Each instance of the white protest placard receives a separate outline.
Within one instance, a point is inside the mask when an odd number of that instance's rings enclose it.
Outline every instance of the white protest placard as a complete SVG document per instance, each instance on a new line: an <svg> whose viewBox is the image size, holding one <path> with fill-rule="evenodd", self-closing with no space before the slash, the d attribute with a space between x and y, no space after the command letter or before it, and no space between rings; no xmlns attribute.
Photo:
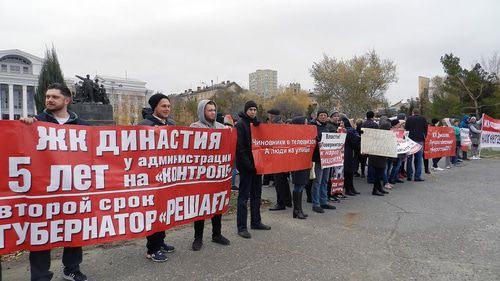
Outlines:
<svg viewBox="0 0 500 281"><path fill-rule="evenodd" d="M320 150L321 168L327 168L337 166L342 166L344 158L344 150L343 150L346 137L346 133L322 133L322 136L320 144Z"/></svg>
<svg viewBox="0 0 500 281"><path fill-rule="evenodd" d="M383 156L395 158L398 152L397 147L397 140L395 135L392 131L388 130L372 129L367 128L363 128L363 133L361 139L361 153L363 154Z"/></svg>
<svg viewBox="0 0 500 281"><path fill-rule="evenodd" d="M472 145L471 140L469 134L469 129L467 128L460 128L460 134L461 146L466 146L468 147Z"/></svg>

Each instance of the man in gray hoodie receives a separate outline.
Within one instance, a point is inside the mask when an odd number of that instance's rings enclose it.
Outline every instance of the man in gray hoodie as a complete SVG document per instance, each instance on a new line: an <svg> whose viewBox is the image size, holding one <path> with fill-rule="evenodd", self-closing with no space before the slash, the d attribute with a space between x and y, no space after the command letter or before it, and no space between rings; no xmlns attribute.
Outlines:
<svg viewBox="0 0 500 281"><path fill-rule="evenodd" d="M216 121L217 114L217 110L216 103L211 100L201 100L198 104L198 121L190 125L190 127L201 128L222 129L226 127L224 125ZM222 215L219 214L212 217L212 242L217 243L223 245L229 245L230 241L221 234L221 219ZM198 251L202 248L203 240L204 220L199 220L194 223L195 234L194 235L194 241L192 245L192 251Z"/></svg>

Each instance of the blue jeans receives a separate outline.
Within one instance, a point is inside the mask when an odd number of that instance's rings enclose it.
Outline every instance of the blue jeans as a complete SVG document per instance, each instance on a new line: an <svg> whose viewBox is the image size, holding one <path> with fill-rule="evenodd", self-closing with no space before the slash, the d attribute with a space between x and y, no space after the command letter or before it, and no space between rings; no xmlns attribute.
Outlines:
<svg viewBox="0 0 500 281"><path fill-rule="evenodd" d="M393 166L393 160L391 159L387 159L386 169L384 171L384 175L383 179L384 185L388 183L390 180L390 178L389 178L391 170Z"/></svg>
<svg viewBox="0 0 500 281"><path fill-rule="evenodd" d="M389 182L395 182L395 181L400 178L398 177L401 166L403 162L402 159L398 158L396 163L393 165L391 171L390 169L389 178Z"/></svg>
<svg viewBox="0 0 500 281"><path fill-rule="evenodd" d="M312 189L312 203L315 208L328 203L328 194L327 187L330 175L330 168L321 169L320 163L316 163L315 167L315 171L316 177L313 182Z"/></svg>
<svg viewBox="0 0 500 281"><path fill-rule="evenodd" d="M423 164L423 142L416 142L422 145L422 147L418 152L413 155L409 155L408 157L407 164L407 177L408 179L412 179L414 174L414 179L421 179L422 169ZM415 166L415 174L413 172L413 163Z"/></svg>
<svg viewBox="0 0 500 281"><path fill-rule="evenodd" d="M236 167L233 167L232 170L232 177L231 182L232 186L236 186L236 178L237 172Z"/></svg>
<svg viewBox="0 0 500 281"><path fill-rule="evenodd" d="M294 187L293 192L303 192L303 191L305 187L305 185L300 185L294 184Z"/></svg>

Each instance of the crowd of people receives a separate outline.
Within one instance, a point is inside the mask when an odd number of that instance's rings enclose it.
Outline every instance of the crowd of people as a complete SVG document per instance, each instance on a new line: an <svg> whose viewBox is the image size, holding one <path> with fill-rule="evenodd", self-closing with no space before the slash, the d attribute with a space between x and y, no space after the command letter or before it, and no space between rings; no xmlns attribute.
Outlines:
<svg viewBox="0 0 500 281"><path fill-rule="evenodd" d="M342 132L346 134L346 140L344 146L344 192L331 193L332 168L322 168L318 143L312 156L312 168L303 170L266 175L257 174L252 152L251 125L258 126L260 122L257 117L258 105L253 101L247 101L236 123L231 116L217 113L217 104L210 100L201 100L198 105L198 120L191 127L214 129L233 127L237 130L236 154L232 185L238 191L237 206L237 231L239 236L248 239L252 237L248 229L248 200L250 204L250 230L271 230L271 226L264 224L261 215L262 187L273 182L276 190L276 200L270 211L280 211L293 206L293 218L305 220L308 216L303 209L303 192L306 191L307 202L312 204L311 211L318 213L336 209L334 203L345 199L349 196L357 196L361 193L354 187L354 177L366 178L367 182L373 185L372 196L384 196L397 184L401 184L405 181L423 182L422 171L430 173L428 161L423 160L423 149L412 155L400 154L395 158L373 155L363 155L360 148L364 128L387 130L403 128L409 132L409 138L423 146L428 126L427 121L416 109L409 118L402 114L389 118L385 116L375 119L375 113L369 110L364 119L353 120L338 111L319 109L314 118L309 119L305 116L296 116L289 121L293 124L316 126L318 142L324 132ZM41 121L59 124L89 125L67 109L71 101L71 91L65 86L55 83L48 87L45 103L46 109L34 118L21 118L22 123L30 124ZM170 126L176 123L168 117L172 106L168 97L162 94L155 94L148 100L152 110L144 115L144 120L138 125L145 126ZM479 159L478 148L481 120L466 116L462 120L454 119L432 120L430 126L449 126L454 128L459 141L461 127L469 128L472 145L472 159ZM63 253L62 260L64 267L63 273L66 280L86 281L88 277L79 270L82 259L82 247L65 247ZM146 237L146 257L155 262L163 262L168 260L166 253L174 252L175 248L165 242L165 231L160 231ZM52 279L53 274L50 270L50 250L43 251L31 251L29 257L32 281L46 281ZM221 215L217 215L212 218L212 242L222 245L229 245L230 241L222 235L222 222ZM192 245L193 252L201 250L203 243L204 219L194 222L194 239ZM467 160L467 152L461 153L461 146L458 140L456 155L446 159L445 167L460 166L459 162ZM284 124L279 110L271 108L268 112L268 123ZM432 159L432 169L436 171L442 170L438 165L439 159ZM237 172L239 176L239 186L235 182ZM291 178L292 191L289 184Z"/></svg>

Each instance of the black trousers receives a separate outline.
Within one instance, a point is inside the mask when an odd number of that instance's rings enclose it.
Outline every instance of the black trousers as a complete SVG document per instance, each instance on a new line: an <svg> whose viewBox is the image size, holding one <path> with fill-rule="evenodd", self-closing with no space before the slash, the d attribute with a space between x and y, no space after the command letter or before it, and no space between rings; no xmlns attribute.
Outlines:
<svg viewBox="0 0 500 281"><path fill-rule="evenodd" d="M256 175L256 174L241 172L240 170L240 180L238 197L237 210L237 225L238 231L242 231L247 230L247 202L250 198L251 220L251 225L257 225L261 223L260 208L261 204L262 184L262 179L261 175Z"/></svg>
<svg viewBox="0 0 500 281"><path fill-rule="evenodd" d="M288 180L288 173L276 173L278 174L274 174L275 190L276 190L277 200L277 204L281 206L283 206L290 205L292 200L289 183Z"/></svg>
<svg viewBox="0 0 500 281"><path fill-rule="evenodd" d="M147 236L147 243L146 245L148 254L152 254L158 252L161 248L164 242L164 238L166 237L165 232L166 231L161 231L159 232L154 233L151 235Z"/></svg>
<svg viewBox="0 0 500 281"><path fill-rule="evenodd" d="M365 170L367 158L367 155L360 155L359 158L359 164L362 176L363 175L365 175Z"/></svg>
<svg viewBox="0 0 500 281"><path fill-rule="evenodd" d="M29 255L31 277L31 281L50 281L54 275L50 270L51 260L51 250L45 250L43 251L31 251ZM64 273L68 274L74 272L81 271L79 266L82 261L83 257L82 251L82 247L65 247L63 250L62 262L64 266Z"/></svg>
<svg viewBox="0 0 500 281"><path fill-rule="evenodd" d="M383 189L382 188L382 183L383 181L385 168L382 168L374 167L374 189L379 190Z"/></svg>
<svg viewBox="0 0 500 281"><path fill-rule="evenodd" d="M353 182L353 178L354 174L353 172L344 172L344 190L346 191L351 190L352 192L352 188L354 188Z"/></svg>
<svg viewBox="0 0 500 281"><path fill-rule="evenodd" d="M212 237L216 237L221 235L221 220L222 216L223 215L219 214L211 218L212 224ZM205 220L199 220L194 222L194 228L195 232L194 234L194 238L200 238L200 240L203 236L204 228L204 224Z"/></svg>

